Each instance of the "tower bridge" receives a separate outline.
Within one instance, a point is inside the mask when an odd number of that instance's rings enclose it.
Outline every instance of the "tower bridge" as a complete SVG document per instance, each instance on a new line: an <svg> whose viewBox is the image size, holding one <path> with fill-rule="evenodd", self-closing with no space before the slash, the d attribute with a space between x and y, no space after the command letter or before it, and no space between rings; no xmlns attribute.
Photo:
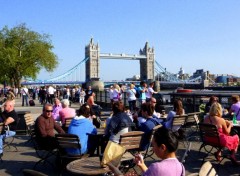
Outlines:
<svg viewBox="0 0 240 176"><path fill-rule="evenodd" d="M188 84L190 85L199 84L203 81L201 77L195 78L191 80L181 80L177 78L175 74L168 72L166 68L162 67L155 59L154 47L150 48L148 42L146 42L144 47L140 50L138 54L127 54L123 53L119 54L107 53L100 53L100 49L99 45L94 43L93 38L91 38L89 44L85 46L85 58L81 60L78 64L64 73L56 77L45 80L29 80L22 83L26 85L47 84L54 84L58 85L69 84L80 84L85 82L94 81L98 81L100 78L100 59L114 59L135 60L139 60L140 66L140 80L151 81L155 80L155 74L160 75L164 78L160 84L173 86L174 85ZM127 81L119 81L123 83L127 83ZM106 84L113 83L108 81L107 81ZM85 80L81 79L85 76Z"/></svg>
<svg viewBox="0 0 240 176"><path fill-rule="evenodd" d="M89 58L86 62L85 66L86 72L86 82L93 80L99 80L100 78L100 59L120 59L135 60L139 60L140 62L140 76L141 80L153 80L154 78L154 68L155 58L154 49L149 47L148 43L147 41L143 49L140 49L139 54L132 55L126 54L113 54L109 53L109 54L104 53L100 53L100 48L98 44L94 44L93 39L91 39L89 44L85 48L85 58Z"/></svg>

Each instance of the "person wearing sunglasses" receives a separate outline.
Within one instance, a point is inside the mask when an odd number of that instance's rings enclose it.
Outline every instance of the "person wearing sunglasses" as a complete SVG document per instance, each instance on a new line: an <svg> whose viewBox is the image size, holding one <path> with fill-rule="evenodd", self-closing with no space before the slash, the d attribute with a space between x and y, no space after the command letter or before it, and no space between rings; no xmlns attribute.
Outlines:
<svg viewBox="0 0 240 176"><path fill-rule="evenodd" d="M0 159L3 154L3 140L6 138L10 137L15 136L17 127L17 123L19 119L17 114L14 108L14 100L7 100L4 104L4 110L1 114L0 121L1 122L6 126L8 125L10 129L10 130L6 132L5 130L1 131L0 132Z"/></svg>
<svg viewBox="0 0 240 176"><path fill-rule="evenodd" d="M37 119L35 124L36 138L37 142L42 148L47 149L53 149L57 147L56 141L55 138L55 130L59 133L65 133L63 129L57 124L52 116L53 108L52 104L45 104L43 108L43 112Z"/></svg>

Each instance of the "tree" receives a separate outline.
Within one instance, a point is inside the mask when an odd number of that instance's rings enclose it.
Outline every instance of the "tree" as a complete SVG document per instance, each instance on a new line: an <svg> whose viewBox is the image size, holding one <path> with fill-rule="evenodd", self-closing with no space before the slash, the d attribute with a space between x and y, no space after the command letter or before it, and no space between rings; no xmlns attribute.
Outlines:
<svg viewBox="0 0 240 176"><path fill-rule="evenodd" d="M36 79L37 74L39 73L41 69L45 69L46 71L51 72L56 68L58 64L58 60L56 55L52 52L53 46L51 43L50 36L46 34L40 34L36 32L29 30L26 26L26 24L21 24L17 26L10 29L6 26L0 31L0 76L1 81L4 80L18 88L23 77L28 78Z"/></svg>

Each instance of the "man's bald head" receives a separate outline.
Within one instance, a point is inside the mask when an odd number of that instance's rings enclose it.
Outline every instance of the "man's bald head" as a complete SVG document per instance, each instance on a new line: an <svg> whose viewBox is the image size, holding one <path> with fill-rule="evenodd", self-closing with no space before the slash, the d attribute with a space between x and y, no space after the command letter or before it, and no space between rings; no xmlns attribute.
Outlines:
<svg viewBox="0 0 240 176"><path fill-rule="evenodd" d="M155 106L157 102L156 103L156 99L152 97L150 101L150 105L151 103L154 107Z"/></svg>
<svg viewBox="0 0 240 176"><path fill-rule="evenodd" d="M12 100L7 100L4 105L4 110L6 110L8 112L12 111L13 109L14 111L14 106L15 102Z"/></svg>

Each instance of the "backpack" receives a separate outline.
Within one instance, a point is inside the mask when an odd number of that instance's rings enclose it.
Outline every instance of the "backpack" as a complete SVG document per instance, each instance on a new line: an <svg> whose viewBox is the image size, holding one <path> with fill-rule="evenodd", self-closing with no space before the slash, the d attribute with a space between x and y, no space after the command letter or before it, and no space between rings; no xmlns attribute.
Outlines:
<svg viewBox="0 0 240 176"><path fill-rule="evenodd" d="M134 90L136 90L136 92L135 97L138 98L140 98L140 94L141 94L138 88Z"/></svg>

